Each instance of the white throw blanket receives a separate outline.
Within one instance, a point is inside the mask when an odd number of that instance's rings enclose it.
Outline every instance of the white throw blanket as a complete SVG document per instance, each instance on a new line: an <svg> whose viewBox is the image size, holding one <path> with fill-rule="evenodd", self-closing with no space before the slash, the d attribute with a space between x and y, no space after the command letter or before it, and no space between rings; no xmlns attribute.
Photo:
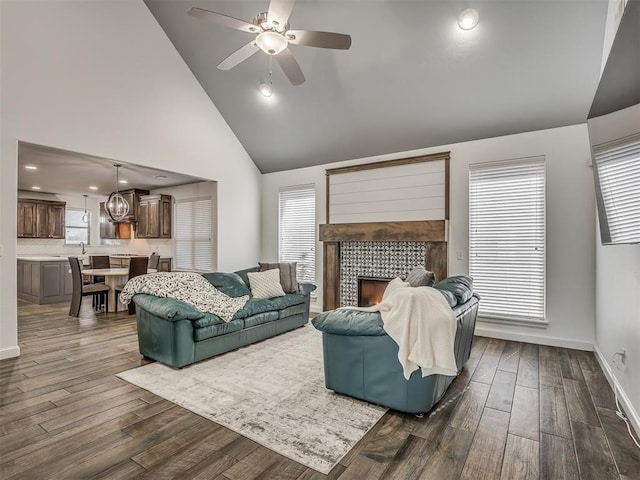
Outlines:
<svg viewBox="0 0 640 480"><path fill-rule="evenodd" d="M385 332L399 345L398 358L403 368L404 377L408 379L413 371L420 367L423 377L434 374L456 376L458 372L454 352L454 344L457 325L457 320L444 296L436 289L429 287L412 287L400 285L396 282L389 293L386 292L381 303L372 307L364 308L350 308L367 311L379 311L383 320Z"/></svg>
<svg viewBox="0 0 640 480"><path fill-rule="evenodd" d="M137 276L128 281L120 295L120 300L124 305L128 304L136 293L143 293L161 297L173 298L190 304L203 312L213 313L226 322L231 321L236 312L242 308L248 300L250 296L231 297L218 290L200 274L189 272L158 272Z"/></svg>

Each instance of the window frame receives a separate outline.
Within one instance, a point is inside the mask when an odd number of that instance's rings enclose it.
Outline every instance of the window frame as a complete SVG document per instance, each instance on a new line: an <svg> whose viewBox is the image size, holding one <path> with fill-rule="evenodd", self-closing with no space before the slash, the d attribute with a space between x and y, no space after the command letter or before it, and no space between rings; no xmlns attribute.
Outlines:
<svg viewBox="0 0 640 480"><path fill-rule="evenodd" d="M546 288L547 284L546 271L547 240L546 215L547 200L546 183L546 160L544 156L522 158L474 164L469 166L469 273L474 279L474 287L485 300L480 302L479 317L490 322L533 326L545 328L548 324L546 317ZM478 190L478 175L483 175L485 179L498 182L500 178L516 180L520 176L532 175L535 191L527 193L524 183L519 191L511 187L511 194L527 200L527 195L536 202L526 207L521 207L520 215L528 207L537 216L524 226L536 229L535 233L526 232L526 239L534 239L533 248L542 248L542 256L531 254L532 264L530 272L540 269L540 274L532 277L534 282L540 286L542 292L538 295L527 295L526 300L539 302L527 314L523 305L519 305L515 313L505 307L517 296L513 294L519 289L526 290L526 282L522 281L512 283L504 276L490 280L484 295L482 291L482 277L477 271L483 267L474 263L481 240L476 240L476 225L482 215L480 211L486 211L490 206L477 204ZM501 220L507 227L503 232L510 233L512 242L509 251L513 254L520 255L517 262L505 260L506 265L523 264L522 252L518 252L513 240L517 241L516 245L526 245L525 236L509 229L514 218ZM500 291L500 282L507 283L503 296L497 295L497 303L502 305L488 304L494 309L486 310L487 300ZM485 253L485 262L490 260L490 255L500 255L500 250L495 250L491 253ZM489 243L505 242L497 237L488 237L498 239ZM504 181L505 191L509 189L508 182ZM485 252L491 252L491 246L485 247ZM492 207L497 209L507 213L502 207ZM485 231L478 235L482 237L488 233ZM483 275L490 278L491 271ZM513 278L519 280L517 274L513 273ZM493 193L499 193L494 186ZM493 180L491 176L492 169L494 174ZM536 191L541 187L541 192ZM518 174L520 168L522 173Z"/></svg>
<svg viewBox="0 0 640 480"><path fill-rule="evenodd" d="M81 245L82 241L75 242L73 241L69 241L67 237L67 230L70 229L87 230L87 240L83 245L87 246L91 245L91 211L87 209L74 207L65 207L65 223L64 227L65 231L64 238L64 245L75 246ZM70 216L67 214L70 212L80 212L85 213L85 210L88 216L88 220L86 226L82 226L68 225L67 222Z"/></svg>
<svg viewBox="0 0 640 480"><path fill-rule="evenodd" d="M299 282L308 282L316 284L317 266L316 267L317 241L316 233L317 223L317 193L315 184L305 184L301 185L297 185L281 187L278 192L278 262L291 262L295 261L297 264L297 277ZM293 259L283 256L283 244L282 240L283 236L283 196L290 192L301 192L304 191L310 191L313 202L311 210L312 210L313 218L311 224L313 229L311 247L312 248L310 262L302 262L297 259ZM306 264L310 266L312 272L308 275L300 275L300 268ZM315 298L315 293L311 293L312 297Z"/></svg>

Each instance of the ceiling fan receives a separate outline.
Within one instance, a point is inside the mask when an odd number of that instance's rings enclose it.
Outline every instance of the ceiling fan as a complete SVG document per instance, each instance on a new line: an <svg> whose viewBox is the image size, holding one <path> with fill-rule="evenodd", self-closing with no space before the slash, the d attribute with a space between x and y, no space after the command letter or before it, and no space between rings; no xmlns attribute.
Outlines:
<svg viewBox="0 0 640 480"><path fill-rule="evenodd" d="M333 49L349 49L351 45L351 35L328 32L289 29L289 19L295 0L271 0L267 12L259 14L249 23L239 19L204 9L193 7L189 9L188 14L193 17L202 19L213 23L249 33L256 34L255 38L245 45L231 54L218 64L217 68L223 70L229 70L260 50L269 55L275 56L286 76L293 85L300 85L306 80L288 45L291 44Z"/></svg>

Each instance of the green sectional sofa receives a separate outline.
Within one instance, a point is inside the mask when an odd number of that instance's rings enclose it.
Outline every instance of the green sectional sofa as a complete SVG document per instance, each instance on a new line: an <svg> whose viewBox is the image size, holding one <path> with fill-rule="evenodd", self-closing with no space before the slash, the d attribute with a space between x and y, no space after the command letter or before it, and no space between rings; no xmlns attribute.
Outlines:
<svg viewBox="0 0 640 480"><path fill-rule="evenodd" d="M201 312L191 305L176 299L144 294L136 294L133 298L136 308L139 350L142 355L177 368L271 337L306 324L309 319L310 293L316 289L315 285L300 282L297 293L288 293L283 296L270 299L256 299L251 297L244 307L236 313L231 321L227 323L214 314ZM247 273L259 271L257 267L230 273L216 272L202 275L219 290L233 297L251 295Z"/></svg>

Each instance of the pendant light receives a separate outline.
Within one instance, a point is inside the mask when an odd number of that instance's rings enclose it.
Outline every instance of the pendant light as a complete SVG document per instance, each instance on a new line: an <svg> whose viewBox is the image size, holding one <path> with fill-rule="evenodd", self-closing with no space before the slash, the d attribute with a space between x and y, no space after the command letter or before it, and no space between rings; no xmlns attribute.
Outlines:
<svg viewBox="0 0 640 480"><path fill-rule="evenodd" d="M110 194L107 201L106 209L107 213L113 222L120 222L125 218L129 211L130 207L127 201L118 191L119 181L119 172L120 164L113 164L116 169L116 191Z"/></svg>
<svg viewBox="0 0 640 480"><path fill-rule="evenodd" d="M84 215L82 216L82 220L84 223L88 223L89 218L87 210L87 199L88 195L86 194L84 194Z"/></svg>

